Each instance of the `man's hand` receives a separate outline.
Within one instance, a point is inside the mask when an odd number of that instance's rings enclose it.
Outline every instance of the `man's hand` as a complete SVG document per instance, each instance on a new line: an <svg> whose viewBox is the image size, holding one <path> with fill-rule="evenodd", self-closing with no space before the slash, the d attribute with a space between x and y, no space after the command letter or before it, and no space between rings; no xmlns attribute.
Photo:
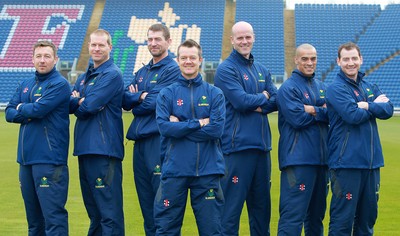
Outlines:
<svg viewBox="0 0 400 236"><path fill-rule="evenodd" d="M140 101L146 100L145 99L148 94L148 92L143 92L140 97Z"/></svg>
<svg viewBox="0 0 400 236"><path fill-rule="evenodd" d="M80 97L80 93L78 91L74 90L73 90L71 94L71 96L75 98L79 98Z"/></svg>
<svg viewBox="0 0 400 236"><path fill-rule="evenodd" d="M209 124L210 121L209 118L205 118L203 119L199 119L200 126L202 127L208 124Z"/></svg>
<svg viewBox="0 0 400 236"><path fill-rule="evenodd" d="M304 108L305 112L311 115L316 116L316 111L314 107L315 106L308 105L304 105Z"/></svg>
<svg viewBox="0 0 400 236"><path fill-rule="evenodd" d="M387 98L385 94L382 94L378 96L374 101L376 103L385 103L389 102L389 98Z"/></svg>
<svg viewBox="0 0 400 236"><path fill-rule="evenodd" d="M179 120L176 116L170 115L169 119L171 123L172 122L179 122Z"/></svg>
<svg viewBox="0 0 400 236"><path fill-rule="evenodd" d="M268 101L270 97L270 96L268 92L264 90L262 93L266 98Z"/></svg>
<svg viewBox="0 0 400 236"><path fill-rule="evenodd" d="M368 110L369 107L368 102L367 102L361 101L363 102L359 102L357 103L358 107L359 108L363 109Z"/></svg>
<svg viewBox="0 0 400 236"><path fill-rule="evenodd" d="M128 87L129 91L129 92L134 93L136 93L138 90L138 85L137 84L135 85L132 84Z"/></svg>
<svg viewBox="0 0 400 236"><path fill-rule="evenodd" d="M78 105L81 105L85 99L84 97L82 98L80 98L80 93L78 91L74 90L73 92L72 90L71 96L75 98L79 98Z"/></svg>

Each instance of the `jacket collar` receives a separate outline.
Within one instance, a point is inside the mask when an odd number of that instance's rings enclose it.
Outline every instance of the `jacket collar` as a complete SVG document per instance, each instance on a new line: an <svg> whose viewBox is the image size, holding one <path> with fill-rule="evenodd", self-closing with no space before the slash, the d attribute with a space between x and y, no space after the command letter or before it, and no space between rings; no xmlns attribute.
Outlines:
<svg viewBox="0 0 400 236"><path fill-rule="evenodd" d="M54 74L57 72L55 66L47 73L45 74L38 73L36 70L35 75L37 80L42 81L43 81L49 78Z"/></svg>
<svg viewBox="0 0 400 236"><path fill-rule="evenodd" d="M113 60L110 56L110 58L99 66L100 67L94 68L94 64L91 62L89 65L88 70L88 74L92 74L96 72L99 73L103 72L103 71L115 62Z"/></svg>
<svg viewBox="0 0 400 236"><path fill-rule="evenodd" d="M238 52L236 51L238 50L233 49L232 54L231 52L231 56L235 58L239 63L247 66L251 66L254 62L254 58L252 54L250 53L249 59L248 59L244 57Z"/></svg>
<svg viewBox="0 0 400 236"><path fill-rule="evenodd" d="M155 64L154 65L153 60L152 58L146 66L147 69L149 69L161 67L166 65L172 61L173 59L169 53L167 56L157 63Z"/></svg>
<svg viewBox="0 0 400 236"><path fill-rule="evenodd" d="M349 83L358 85L363 79L365 75L365 73L359 72L358 73L356 81L354 81L354 80L347 77L342 70L341 68L338 74L339 78L340 78L345 81Z"/></svg>
<svg viewBox="0 0 400 236"><path fill-rule="evenodd" d="M189 80L185 78L181 75L179 77L178 82L187 87L192 86L190 85L199 86L201 83L202 85L203 80L201 74L199 73L195 78L191 79L189 79Z"/></svg>
<svg viewBox="0 0 400 236"><path fill-rule="evenodd" d="M311 77L308 77L303 74L300 70L296 69L292 72L292 77L298 79L296 78L302 79L306 81L310 81L314 80L315 76L315 73L313 73Z"/></svg>

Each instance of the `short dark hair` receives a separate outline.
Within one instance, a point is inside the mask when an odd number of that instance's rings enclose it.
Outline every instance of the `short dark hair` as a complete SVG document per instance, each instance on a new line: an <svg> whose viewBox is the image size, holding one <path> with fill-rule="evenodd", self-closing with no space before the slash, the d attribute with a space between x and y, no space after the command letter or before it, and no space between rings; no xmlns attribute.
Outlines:
<svg viewBox="0 0 400 236"><path fill-rule="evenodd" d="M107 37L107 41L108 45L112 45L112 39L110 33L106 30L102 29L98 29L94 31L89 35L106 35Z"/></svg>
<svg viewBox="0 0 400 236"><path fill-rule="evenodd" d="M163 37L164 35L165 40L169 40L170 38L170 32L168 27L162 24L158 23L156 24L154 24L150 26L147 32L152 31L156 32L161 31L163 32Z"/></svg>
<svg viewBox="0 0 400 236"><path fill-rule="evenodd" d="M178 46L177 54L178 54L177 56L179 57L179 50L181 47L182 46L190 48L195 47L199 50L198 51L199 58L202 58L202 49L200 45L195 41L192 39L187 39Z"/></svg>
<svg viewBox="0 0 400 236"><path fill-rule="evenodd" d="M359 56L361 56L361 52L359 46L356 44L352 42L349 42L345 43L339 46L338 51L338 57L340 60L341 56L340 54L343 49L348 50L356 49L358 52Z"/></svg>
<svg viewBox="0 0 400 236"><path fill-rule="evenodd" d="M53 51L54 57L58 56L57 55L57 47L50 41L45 40L41 40L37 42L33 47L33 55L35 55L35 52L36 48L41 47L51 47Z"/></svg>

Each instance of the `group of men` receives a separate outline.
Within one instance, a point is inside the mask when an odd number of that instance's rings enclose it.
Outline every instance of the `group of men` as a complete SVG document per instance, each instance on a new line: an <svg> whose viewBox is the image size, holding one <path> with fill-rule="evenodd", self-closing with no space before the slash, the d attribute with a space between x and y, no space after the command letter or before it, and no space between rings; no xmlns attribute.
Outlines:
<svg viewBox="0 0 400 236"><path fill-rule="evenodd" d="M176 62L168 52L171 41L169 29L161 24L152 25L147 31L148 49L152 56L150 62L137 71L131 84L124 89L121 72L110 57L112 46L110 34L104 30L97 30L90 35L89 50L93 63L78 79L71 93L67 82L55 69L57 50L51 42L39 41L34 47L33 60L36 70L35 77L22 83L6 108L6 121L21 124L17 160L20 165L20 179L30 235L68 235L68 214L65 208L68 188L68 175L69 113L77 117L74 133L74 155L78 156L81 191L90 222L89 235L125 235L122 190L122 161L124 156L122 118L122 109L131 110L134 117L126 137L135 141L133 159L134 179L143 218L146 235L180 235L189 190L199 235L238 235L240 218L243 206L247 205L251 235L270 235L271 201L270 195L271 179L271 134L267 114L278 110L279 142L278 154L281 177L278 235L301 235L303 228L306 235L322 235L329 179L332 191L329 235L372 235L376 219L379 187L379 171L383 164L383 157L375 118L388 120L393 114L393 105L377 86L363 80L364 74L359 71L362 59L359 47L351 42L339 46L337 62L341 69L336 79L328 88L315 77L317 54L315 47L309 44L301 44L296 50L295 62L297 67L278 90L272 82L270 73L265 66L255 61L251 52L256 38L250 23L241 21L233 25L231 35L232 53L216 70L214 87L204 81L198 69L203 61L201 45L192 40L186 40L178 46Z"/></svg>

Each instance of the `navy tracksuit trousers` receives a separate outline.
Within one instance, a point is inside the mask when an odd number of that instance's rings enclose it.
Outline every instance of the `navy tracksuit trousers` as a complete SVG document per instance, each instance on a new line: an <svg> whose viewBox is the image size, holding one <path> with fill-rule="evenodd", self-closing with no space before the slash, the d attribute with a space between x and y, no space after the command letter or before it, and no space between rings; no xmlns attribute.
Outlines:
<svg viewBox="0 0 400 236"><path fill-rule="evenodd" d="M69 179L69 173L67 165L37 164L33 165L20 165L19 178L23 200L25 205L26 215L28 223L28 235L36 236L53 235L68 235L68 213L65 206L67 200Z"/></svg>

